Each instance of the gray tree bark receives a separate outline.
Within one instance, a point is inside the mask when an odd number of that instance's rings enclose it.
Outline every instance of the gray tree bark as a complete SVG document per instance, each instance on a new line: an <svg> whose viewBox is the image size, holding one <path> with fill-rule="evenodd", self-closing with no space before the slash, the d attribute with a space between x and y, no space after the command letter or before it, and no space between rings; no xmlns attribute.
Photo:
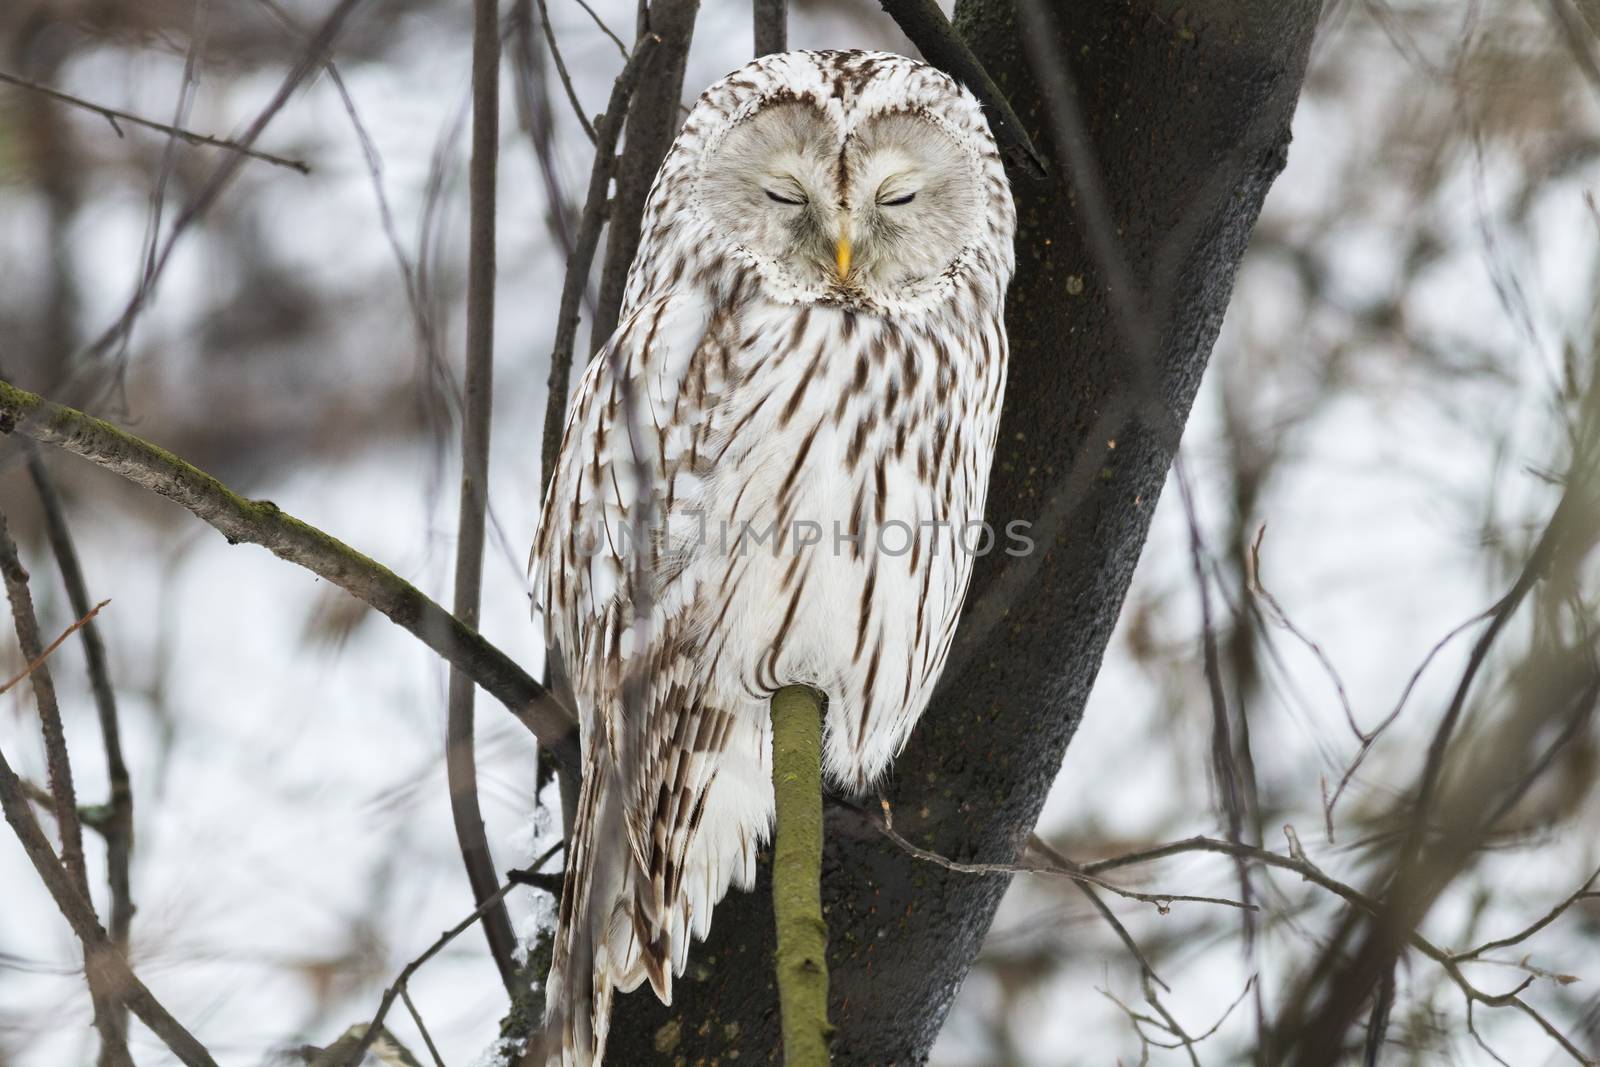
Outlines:
<svg viewBox="0 0 1600 1067"><path fill-rule="evenodd" d="M1085 0L1056 7L1054 53L1069 65L1081 114L1103 174L1113 229L1137 283L1155 351L1143 370L1132 353L1080 224L1042 91L1030 75L1011 0L958 0L956 25L1002 88L1053 171L1044 182L1013 175L1020 221L1017 277L1009 294L1010 380L988 505L992 526L1028 520L1037 545L1026 559L995 552L979 562L950 669L887 786L898 829L923 846L959 860L1010 861L1018 856L1062 763L1122 604L1185 420L1217 335L1239 264L1268 188L1282 168L1320 0L1249 0L1193 6L1170 0ZM835 1065L870 1067L923 1063L1007 887L1005 878L957 874L913 859L882 837L860 811L836 801L829 805L824 873ZM607 1061L619 1064L711 1064L779 1062L770 888L765 865L755 893L734 893L719 906L709 942L695 946L669 1009L645 992L618 998Z"/></svg>

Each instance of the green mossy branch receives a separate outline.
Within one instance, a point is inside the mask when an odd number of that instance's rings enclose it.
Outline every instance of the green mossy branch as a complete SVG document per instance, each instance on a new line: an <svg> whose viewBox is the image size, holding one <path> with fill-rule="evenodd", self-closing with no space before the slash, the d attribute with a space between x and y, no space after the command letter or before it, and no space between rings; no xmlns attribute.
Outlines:
<svg viewBox="0 0 1600 1067"><path fill-rule="evenodd" d="M772 697L773 747L773 777L776 805L776 831L773 866L773 896L777 942L775 962L780 1002L782 1042L786 1067L826 1067L829 1061L828 1043L833 1030L827 1019L828 985L826 950L828 931L822 915L820 885L823 836L821 785L821 727L823 704L821 694L806 686L787 686Z"/></svg>
<svg viewBox="0 0 1600 1067"><path fill-rule="evenodd" d="M0 381L0 434L20 433L36 441L61 448L178 503L222 533L232 544L247 542L261 545L278 557L301 566L354 595L414 635L508 707L564 765L577 770L576 727L572 714L506 655L394 572L326 533L282 511L273 502L245 499L215 478L169 452L107 422Z"/></svg>

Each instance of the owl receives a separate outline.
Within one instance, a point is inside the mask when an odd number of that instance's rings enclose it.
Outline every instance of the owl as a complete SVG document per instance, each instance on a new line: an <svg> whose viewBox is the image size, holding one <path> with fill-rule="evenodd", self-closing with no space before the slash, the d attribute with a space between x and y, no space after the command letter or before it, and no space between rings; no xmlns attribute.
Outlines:
<svg viewBox="0 0 1600 1067"><path fill-rule="evenodd" d="M940 70L886 52L795 52L765 56L732 73L700 96L662 166L649 196L617 330L589 366L574 397L532 555L535 597L578 700L583 772L548 984L544 1056L563 1067L600 1064L614 995L648 982L663 1003L730 884L748 890L774 818L769 697L782 686L805 684L825 694L824 771L834 788L860 792L882 775L926 706L949 649L975 556L986 548L983 509L1007 369L1003 301L1012 270L1015 212L1000 157L976 99Z"/></svg>

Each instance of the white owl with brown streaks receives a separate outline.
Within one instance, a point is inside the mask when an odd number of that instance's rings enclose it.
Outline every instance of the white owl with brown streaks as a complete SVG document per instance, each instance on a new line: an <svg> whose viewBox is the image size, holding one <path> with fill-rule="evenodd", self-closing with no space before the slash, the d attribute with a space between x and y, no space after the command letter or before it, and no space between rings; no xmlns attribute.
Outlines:
<svg viewBox="0 0 1600 1067"><path fill-rule="evenodd" d="M806 684L826 694L824 772L837 788L862 791L882 775L926 706L950 646L976 553L1006 374L1004 295L1013 270L1015 212L1000 158L976 99L942 72L901 56L872 52L791 52L757 59L706 90L689 115L653 186L618 328L587 369L573 402L533 554L536 596L579 701L583 775L547 993L547 1040L551 1062L571 1067L601 1063L614 993L648 982L664 1002L730 884L748 889L773 820L769 697L783 685Z"/></svg>

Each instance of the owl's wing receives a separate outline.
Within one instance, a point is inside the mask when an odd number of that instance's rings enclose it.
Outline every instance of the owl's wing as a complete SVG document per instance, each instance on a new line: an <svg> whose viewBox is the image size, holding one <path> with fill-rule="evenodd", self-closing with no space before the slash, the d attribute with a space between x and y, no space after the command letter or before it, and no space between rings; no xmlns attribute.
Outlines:
<svg viewBox="0 0 1600 1067"><path fill-rule="evenodd" d="M652 578L644 588L653 602L672 591L657 588L664 569L657 536L667 515L694 489L709 420L726 384L727 362L712 306L697 295L673 295L650 301L626 317L604 349L590 363L572 401L555 472L548 489L530 563L537 606L546 614L549 639L575 660L598 623L610 620L619 601L634 601L630 584L637 575Z"/></svg>
<svg viewBox="0 0 1600 1067"><path fill-rule="evenodd" d="M566 991L588 971L597 1032L603 1043L603 1006L612 987L630 989L647 977L663 1000L669 999L672 973L682 970L696 909L708 912L711 903L693 884L683 893L684 860L733 719L703 700L694 633L695 592L682 582L681 549L661 533L698 494L706 442L729 380L728 325L701 297L676 295L648 301L628 316L586 372L575 396L533 554L535 594L545 613L549 639L560 648L580 699L586 787L567 892L575 895L570 919L565 901L556 961L572 971L561 976ZM609 826L583 825L584 813L604 814ZM589 796L590 782L603 783L608 796Z"/></svg>

